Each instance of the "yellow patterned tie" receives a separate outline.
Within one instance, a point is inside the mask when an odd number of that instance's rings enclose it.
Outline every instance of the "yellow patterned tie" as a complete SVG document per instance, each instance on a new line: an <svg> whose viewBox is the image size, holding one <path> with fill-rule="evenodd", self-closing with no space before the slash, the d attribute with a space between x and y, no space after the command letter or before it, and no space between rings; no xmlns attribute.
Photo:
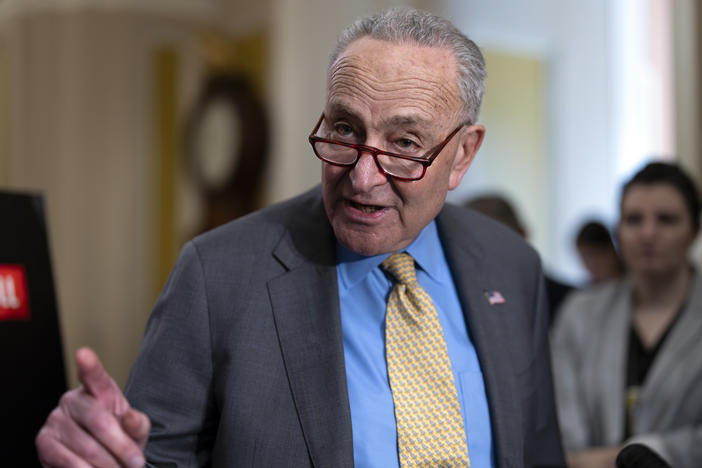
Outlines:
<svg viewBox="0 0 702 468"><path fill-rule="evenodd" d="M464 426L450 362L441 325L430 297L417 282L414 260L408 253L394 253L382 263L382 267L396 279L396 283L389 296L386 314L386 354L388 373L393 397L397 427L399 459L401 467L470 467Z"/></svg>

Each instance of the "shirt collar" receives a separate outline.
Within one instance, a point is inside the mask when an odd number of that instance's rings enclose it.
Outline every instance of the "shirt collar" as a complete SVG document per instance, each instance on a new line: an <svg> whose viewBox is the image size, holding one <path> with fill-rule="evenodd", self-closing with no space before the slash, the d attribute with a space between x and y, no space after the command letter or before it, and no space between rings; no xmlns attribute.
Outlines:
<svg viewBox="0 0 702 468"><path fill-rule="evenodd" d="M409 253L415 260L419 267L437 282L441 282L445 279L441 265L441 257L443 253L435 220L431 221L420 233L414 241L403 250ZM337 242L336 246L337 256L337 269L340 279L340 286L345 289L349 289L361 281L370 272L377 267L388 257L389 253L372 256L363 256L344 247Z"/></svg>

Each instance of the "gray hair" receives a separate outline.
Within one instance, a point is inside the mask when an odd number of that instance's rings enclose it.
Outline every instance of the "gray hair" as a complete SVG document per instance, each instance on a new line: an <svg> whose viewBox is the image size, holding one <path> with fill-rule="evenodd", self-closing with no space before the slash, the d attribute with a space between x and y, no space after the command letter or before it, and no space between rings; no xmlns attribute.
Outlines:
<svg viewBox="0 0 702 468"><path fill-rule="evenodd" d="M359 19L342 32L330 57L329 70L343 51L354 41L365 36L395 43L412 43L423 46L443 48L453 52L457 65L457 84L463 103L463 115L469 123L476 123L484 90L484 82L486 74L484 58L477 45L463 34L449 21L438 16L407 7L396 7L379 14Z"/></svg>

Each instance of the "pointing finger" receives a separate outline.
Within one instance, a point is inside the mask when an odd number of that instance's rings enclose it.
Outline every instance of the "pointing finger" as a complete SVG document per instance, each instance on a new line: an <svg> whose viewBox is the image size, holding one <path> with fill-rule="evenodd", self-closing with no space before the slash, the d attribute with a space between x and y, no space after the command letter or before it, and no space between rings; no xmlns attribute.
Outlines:
<svg viewBox="0 0 702 468"><path fill-rule="evenodd" d="M76 354L76 361L78 369L78 376L79 380L90 394L95 397L103 393L111 390L113 386L112 380L105 371L97 355L90 348L80 348Z"/></svg>
<svg viewBox="0 0 702 468"><path fill-rule="evenodd" d="M102 403L108 409L114 412L115 415L120 416L128 410L129 406L126 400L123 396L119 388L114 381L105 370L98 357L93 350L86 348L80 348L76 354L76 360L78 371L78 378L87 393L88 393Z"/></svg>

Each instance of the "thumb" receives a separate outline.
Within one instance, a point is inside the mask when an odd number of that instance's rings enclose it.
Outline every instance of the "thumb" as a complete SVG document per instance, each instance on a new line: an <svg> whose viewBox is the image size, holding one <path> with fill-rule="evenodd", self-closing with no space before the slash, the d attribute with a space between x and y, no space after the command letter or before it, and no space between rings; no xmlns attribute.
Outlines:
<svg viewBox="0 0 702 468"><path fill-rule="evenodd" d="M76 354L76 361L78 372L78 378L85 391L101 403L107 409L113 412L114 415L120 416L128 410L129 406L118 386L106 371L96 353L90 348L85 347L79 349Z"/></svg>

